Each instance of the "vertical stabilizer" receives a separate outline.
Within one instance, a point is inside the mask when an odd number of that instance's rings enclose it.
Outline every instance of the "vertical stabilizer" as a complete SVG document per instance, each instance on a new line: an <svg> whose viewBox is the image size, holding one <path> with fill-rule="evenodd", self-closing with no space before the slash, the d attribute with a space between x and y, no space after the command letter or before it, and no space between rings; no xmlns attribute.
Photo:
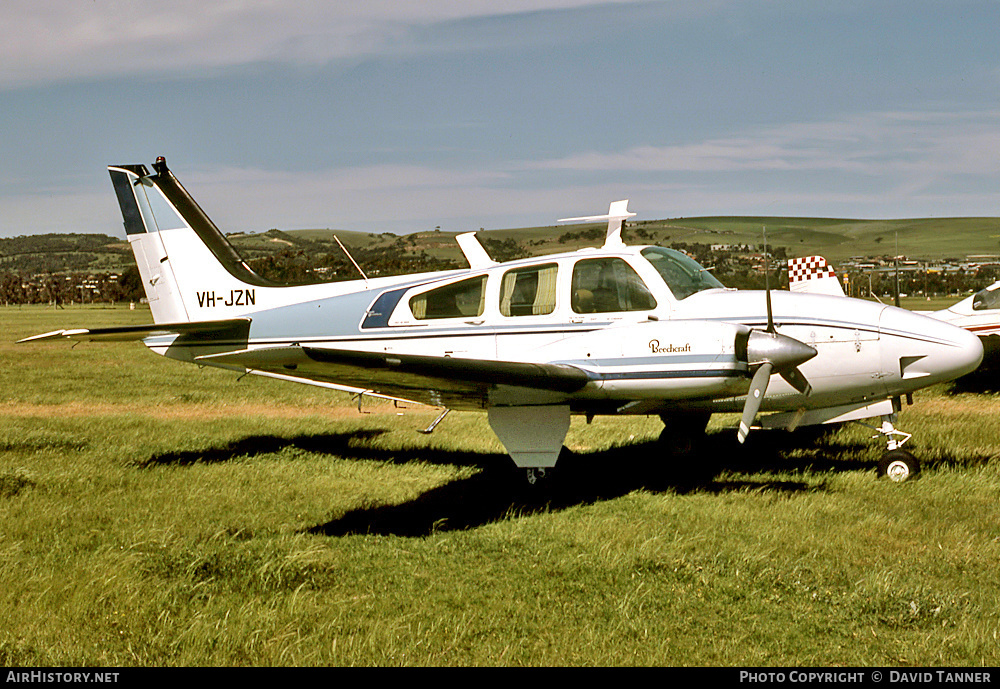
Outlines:
<svg viewBox="0 0 1000 689"><path fill-rule="evenodd" d="M150 174L144 165L115 165L108 168L121 209L126 233L134 254L155 323L167 323L227 319L241 316L256 307L257 289L281 286L258 276L247 264L169 170L161 156L154 165L154 173Z"/></svg>
<svg viewBox="0 0 1000 689"><path fill-rule="evenodd" d="M807 257L788 259L788 269L789 289L793 292L845 296L844 290L833 269L822 256L811 256Z"/></svg>

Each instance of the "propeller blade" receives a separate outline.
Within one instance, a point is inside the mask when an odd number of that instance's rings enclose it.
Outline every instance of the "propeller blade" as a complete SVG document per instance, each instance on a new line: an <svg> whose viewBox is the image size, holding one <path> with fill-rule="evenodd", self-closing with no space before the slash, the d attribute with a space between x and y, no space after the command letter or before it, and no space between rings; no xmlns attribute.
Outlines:
<svg viewBox="0 0 1000 689"><path fill-rule="evenodd" d="M791 368L791 369L780 372L781 377L799 392L807 396L811 394L811 385L798 368Z"/></svg>
<svg viewBox="0 0 1000 689"><path fill-rule="evenodd" d="M738 441L743 444L755 419L765 394L773 367L770 362L763 362L754 375L747 396L738 432Z"/></svg>

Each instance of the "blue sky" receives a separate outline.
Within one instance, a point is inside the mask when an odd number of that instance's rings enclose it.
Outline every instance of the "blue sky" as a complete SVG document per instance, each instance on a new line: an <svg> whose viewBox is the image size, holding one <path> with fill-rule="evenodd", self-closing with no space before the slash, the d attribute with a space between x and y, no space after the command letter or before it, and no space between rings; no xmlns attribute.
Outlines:
<svg viewBox="0 0 1000 689"><path fill-rule="evenodd" d="M451 231L551 224L559 217L604 213L611 200L627 198L640 220L694 215L778 215L870 218L1000 216L1000 3L994 0L802 2L798 0L683 0L655 2L560 0L319 1L8 0L0 10L0 236L54 232L95 232L125 236L105 166L110 163L147 163L161 155L224 232L319 227L401 233L438 227Z"/></svg>

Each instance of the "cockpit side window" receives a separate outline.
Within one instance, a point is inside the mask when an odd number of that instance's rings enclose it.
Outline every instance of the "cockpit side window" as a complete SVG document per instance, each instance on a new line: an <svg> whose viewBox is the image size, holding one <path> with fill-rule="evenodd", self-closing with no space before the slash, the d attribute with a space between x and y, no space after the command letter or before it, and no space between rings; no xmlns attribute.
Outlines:
<svg viewBox="0 0 1000 689"><path fill-rule="evenodd" d="M409 301L410 310L416 320L422 320L479 316L483 314L485 303L485 285L488 278L484 275L436 288L414 296Z"/></svg>
<svg viewBox="0 0 1000 689"><path fill-rule="evenodd" d="M571 289L571 303L573 311L577 313L604 313L609 312L650 310L656 308L656 301L642 280L632 267L624 259L616 258L597 258L580 260L574 266Z"/></svg>
<svg viewBox="0 0 1000 689"><path fill-rule="evenodd" d="M555 310L556 300L556 281L558 266L554 263L513 269L504 274L500 289L500 313L504 316L517 316L550 314Z"/></svg>
<svg viewBox="0 0 1000 689"><path fill-rule="evenodd" d="M677 300L682 300L693 294L707 289L724 288L724 285L693 259L678 251L661 247L647 247L640 252L659 273Z"/></svg>
<svg viewBox="0 0 1000 689"><path fill-rule="evenodd" d="M973 311L1000 309L1000 288L991 289L987 288L975 294L973 301Z"/></svg>

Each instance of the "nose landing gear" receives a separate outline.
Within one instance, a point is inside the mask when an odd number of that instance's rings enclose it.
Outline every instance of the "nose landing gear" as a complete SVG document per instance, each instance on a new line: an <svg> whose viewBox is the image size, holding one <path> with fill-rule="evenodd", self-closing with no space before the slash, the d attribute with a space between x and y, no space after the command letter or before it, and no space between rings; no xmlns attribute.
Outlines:
<svg viewBox="0 0 1000 689"><path fill-rule="evenodd" d="M887 442L887 451L878 464L878 475L894 483L899 483L912 480L920 474L920 462L909 452L899 448L911 438L912 434L906 433L895 428L896 414L882 416L882 424L877 430L879 435L873 436L875 438L882 436Z"/></svg>

